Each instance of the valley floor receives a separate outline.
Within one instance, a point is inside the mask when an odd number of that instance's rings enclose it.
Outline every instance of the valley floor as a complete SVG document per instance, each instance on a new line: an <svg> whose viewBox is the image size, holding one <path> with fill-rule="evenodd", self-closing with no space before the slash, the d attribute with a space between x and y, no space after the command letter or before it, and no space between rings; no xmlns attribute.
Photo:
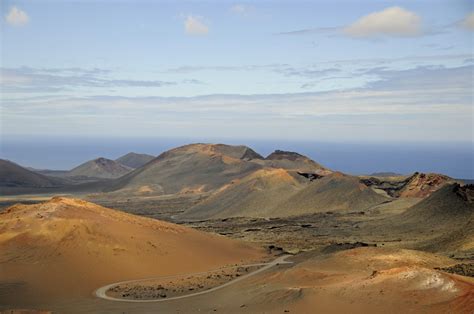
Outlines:
<svg viewBox="0 0 474 314"><path fill-rule="evenodd" d="M453 249L439 240L442 235L449 234L451 227L442 225L416 229L409 225L399 224L391 218L401 213L404 209L417 203L419 199L401 200L377 206L366 211L352 212L328 212L309 215L283 218L231 218L200 221L181 221L178 215L196 199L194 195L180 198L102 199L97 198L93 201L105 206L136 214L169 221L201 230L255 243L274 254L296 254L289 259L295 263L277 265L245 280L211 293L175 300L153 303L126 303L100 299L92 294L45 303L25 301L13 304L0 304L0 309L21 308L43 309L61 313L154 313L158 312L169 313L337 313L345 312L358 313L376 312L395 313L471 313L474 309L474 280L470 271L474 262L474 251L468 245L466 250ZM44 201L35 197L23 197L22 201L33 202ZM9 289L8 283L0 285L0 295ZM2 205L21 200L0 199ZM472 228L471 222L466 220L464 230Z"/></svg>
<svg viewBox="0 0 474 314"><path fill-rule="evenodd" d="M211 293L180 299L163 302L141 303L118 302L100 299L92 295L59 300L53 303L39 303L29 304L27 300L20 307L27 308L44 309L60 313L158 313L318 313L340 313L344 312L359 313L471 313L474 306L474 279L438 271L433 269L435 265L439 266L451 264L453 260L442 256L415 251L377 248L359 248L326 255L312 253L303 253L291 258L294 264L281 264L247 279ZM19 307L19 304L2 304L1 308Z"/></svg>

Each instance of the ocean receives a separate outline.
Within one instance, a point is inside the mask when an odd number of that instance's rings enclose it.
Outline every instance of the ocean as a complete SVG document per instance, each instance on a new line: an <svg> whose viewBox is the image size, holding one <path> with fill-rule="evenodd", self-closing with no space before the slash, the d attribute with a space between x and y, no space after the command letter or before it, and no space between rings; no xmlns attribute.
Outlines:
<svg viewBox="0 0 474 314"><path fill-rule="evenodd" d="M33 167L39 169L50 169L61 170L70 169L86 161L99 157L115 159L129 152L145 153L157 155L171 148L186 144L199 142L214 143L239 144L246 145L265 156L277 149L294 151L306 155L321 164L329 168L351 174L370 174L374 172L393 172L403 174L408 174L416 171L423 172L434 172L446 174L454 178L474 179L474 154L473 143L376 143L358 142L287 141L256 139L222 139L162 138L83 138L39 137L2 137L0 143L0 158L13 161L23 166Z"/></svg>

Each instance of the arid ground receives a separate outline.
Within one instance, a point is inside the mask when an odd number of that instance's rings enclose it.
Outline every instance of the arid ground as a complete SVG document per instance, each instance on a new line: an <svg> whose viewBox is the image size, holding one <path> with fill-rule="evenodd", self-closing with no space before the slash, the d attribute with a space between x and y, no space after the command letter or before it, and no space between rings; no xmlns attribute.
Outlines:
<svg viewBox="0 0 474 314"><path fill-rule="evenodd" d="M246 147L196 144L173 149L116 179L42 174L3 163L9 179L4 188L7 193L0 198L0 310L25 309L69 313L156 313L287 313L472 313L474 309L474 187L439 174L415 174L403 176L352 176L328 169L297 153L278 151L265 158Z"/></svg>

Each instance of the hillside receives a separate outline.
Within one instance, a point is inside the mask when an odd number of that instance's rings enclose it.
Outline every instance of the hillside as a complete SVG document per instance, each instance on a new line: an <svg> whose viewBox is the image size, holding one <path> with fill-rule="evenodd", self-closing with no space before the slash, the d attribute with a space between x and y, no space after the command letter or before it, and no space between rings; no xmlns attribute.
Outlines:
<svg viewBox="0 0 474 314"><path fill-rule="evenodd" d="M130 172L132 169L118 162L109 159L103 158L98 158L93 160L86 162L74 168L68 172L67 176L74 177L83 177L98 178L107 179L118 178Z"/></svg>
<svg viewBox="0 0 474 314"><path fill-rule="evenodd" d="M43 175L51 177L58 177L63 178L67 176L68 175L68 171L66 170L58 170L42 169L38 169L31 167L26 167L26 169L34 172Z"/></svg>
<svg viewBox="0 0 474 314"><path fill-rule="evenodd" d="M286 170L282 169L264 168L253 173L240 180L235 180L223 187L204 201L188 210L182 217L185 219L202 219L241 216L254 217L265 217L271 214L275 207L296 192L300 190L303 183L303 177L296 174L291 174Z"/></svg>
<svg viewBox="0 0 474 314"><path fill-rule="evenodd" d="M411 233L417 237L426 239L422 243L417 245L416 248L436 252L457 252L457 255L462 255L474 257L474 186L470 185L461 186L456 183L446 185L434 192L428 197L409 208L404 212L388 219L381 227L387 229L389 225L391 230L394 234L401 232L406 234ZM375 226L372 228L379 228Z"/></svg>
<svg viewBox="0 0 474 314"><path fill-rule="evenodd" d="M307 157L298 153L288 151L276 150L265 158L265 165L269 167L280 168L291 170L297 170L301 172L316 173L322 175L328 175L331 171Z"/></svg>
<svg viewBox="0 0 474 314"><path fill-rule="evenodd" d="M234 180L243 178L258 170L265 168L281 168L289 170L313 173L329 171L308 158L298 154L279 151L268 157L264 158L247 146L236 146L220 144L199 144L187 145L173 149L163 153L143 167L138 169L115 181L107 191L127 191L127 193L138 194L143 193L161 195L192 193L206 193L217 190Z"/></svg>
<svg viewBox="0 0 474 314"><path fill-rule="evenodd" d="M0 159L0 189L5 188L48 188L61 186L63 185L63 181L59 179L50 177L36 173L20 166L10 161Z"/></svg>
<svg viewBox="0 0 474 314"><path fill-rule="evenodd" d="M389 200L390 199L377 193L365 185L359 182L359 178L338 173L334 173L325 177L312 182L305 188L290 197L275 210L274 215L280 216L299 215L317 212L336 211L362 211Z"/></svg>
<svg viewBox="0 0 474 314"><path fill-rule="evenodd" d="M15 205L0 214L0 266L2 270L2 281L12 283L0 295L0 302L22 299L42 301L74 295L89 296L93 290L105 284L123 280L209 270L226 265L257 260L264 256L263 252L251 246L219 236L204 233L185 227L165 222L132 215L106 208L80 200L64 198L54 198L47 202L34 205Z"/></svg>
<svg viewBox="0 0 474 314"><path fill-rule="evenodd" d="M295 257L299 262L277 273L266 273L251 282L243 282L238 291L247 291L239 301L248 305L246 310L250 313L360 313L471 313L474 305L474 282L472 278L450 274L436 269L453 265L460 261L438 255L414 250L377 248L370 247L345 250L328 255L318 256L311 252Z"/></svg>
<svg viewBox="0 0 474 314"><path fill-rule="evenodd" d="M454 223L459 223L468 221L474 217L474 205L473 201L474 193L474 189L471 185L461 186L458 184L448 184L438 190L396 218L407 223L409 222L414 223L433 224L433 225L447 222Z"/></svg>
<svg viewBox="0 0 474 314"><path fill-rule="evenodd" d="M361 211L382 203L390 199L382 196L360 182L358 178L336 173L311 181L296 173L281 169L270 169L258 170L241 180L236 180L221 189L202 202L188 210L181 218L188 219L200 219L234 217L242 216L251 217L281 217L331 211Z"/></svg>
<svg viewBox="0 0 474 314"><path fill-rule="evenodd" d="M130 168L136 169L137 168L141 167L147 163L155 158L156 157L151 155L145 154L139 154L132 152L129 153L116 159L115 161Z"/></svg>
<svg viewBox="0 0 474 314"><path fill-rule="evenodd" d="M398 196L403 197L424 197L428 196L435 191L449 183L453 183L455 181L447 176L439 174L431 173L426 174L417 172L411 176L406 184L399 192Z"/></svg>
<svg viewBox="0 0 474 314"><path fill-rule="evenodd" d="M455 180L445 175L433 173L422 173L416 172L409 176L393 176L385 177L381 176L377 177L373 176L360 176L360 180L366 185L379 190L384 191L388 195L393 197L412 198L424 198L430 195L434 192L447 184L456 182Z"/></svg>
<svg viewBox="0 0 474 314"><path fill-rule="evenodd" d="M379 177L399 177L404 175L398 173L392 172L375 172L371 174L368 176Z"/></svg>
<svg viewBox="0 0 474 314"><path fill-rule="evenodd" d="M252 158L260 158L258 154L244 146L234 146L219 144L192 144L173 149L163 153L143 167L132 172L116 181L110 190L127 190L133 192L145 190L157 194L194 193L202 193L218 188L234 179L240 178L262 167L258 163L251 162Z"/></svg>

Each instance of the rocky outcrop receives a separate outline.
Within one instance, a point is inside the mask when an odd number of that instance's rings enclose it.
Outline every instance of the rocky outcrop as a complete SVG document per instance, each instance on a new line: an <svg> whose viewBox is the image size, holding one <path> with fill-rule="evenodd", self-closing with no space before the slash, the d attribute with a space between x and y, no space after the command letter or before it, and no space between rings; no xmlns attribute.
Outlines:
<svg viewBox="0 0 474 314"><path fill-rule="evenodd" d="M447 176L434 173L428 173L428 174L416 172L412 175L402 180L397 180L383 179L374 177L366 178L362 178L360 181L367 186L385 191L389 196L396 197L415 197L424 198L430 195L437 190L449 183L453 183L455 181Z"/></svg>

